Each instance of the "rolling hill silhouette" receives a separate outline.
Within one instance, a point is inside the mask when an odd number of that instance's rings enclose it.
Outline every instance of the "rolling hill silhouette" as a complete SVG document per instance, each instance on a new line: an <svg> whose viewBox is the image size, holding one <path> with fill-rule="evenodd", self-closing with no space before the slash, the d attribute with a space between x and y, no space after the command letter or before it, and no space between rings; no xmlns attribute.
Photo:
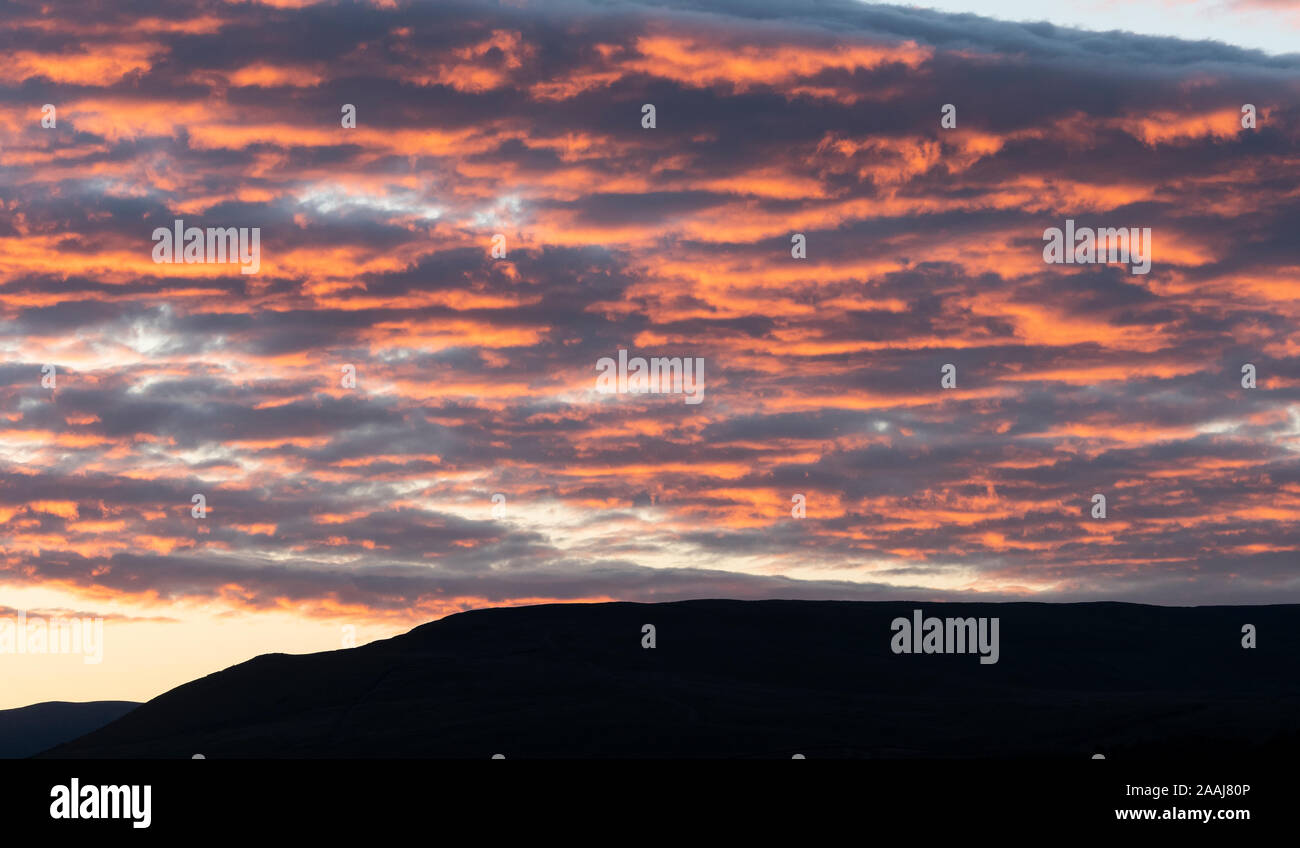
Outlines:
<svg viewBox="0 0 1300 848"><path fill-rule="evenodd" d="M135 702L120 701L72 702L53 701L0 711L0 758L25 758L38 753L54 745L75 739L116 719L139 705Z"/></svg>
<svg viewBox="0 0 1300 848"><path fill-rule="evenodd" d="M705 600L655 604L571 604L479 610L457 614L365 647L307 655L268 654L178 687L84 737L45 752L46 757L246 758L401 757L780 757L969 758L1125 756L1129 758L1282 756L1300 749L1300 606L1167 608L1115 603L1059 604L976 604ZM999 617L1001 654L997 664L981 664L976 654L896 655L890 650L891 621L916 609L928 616ZM1242 649L1242 625L1258 628L1258 648ZM657 647L642 648L642 625L655 625Z"/></svg>

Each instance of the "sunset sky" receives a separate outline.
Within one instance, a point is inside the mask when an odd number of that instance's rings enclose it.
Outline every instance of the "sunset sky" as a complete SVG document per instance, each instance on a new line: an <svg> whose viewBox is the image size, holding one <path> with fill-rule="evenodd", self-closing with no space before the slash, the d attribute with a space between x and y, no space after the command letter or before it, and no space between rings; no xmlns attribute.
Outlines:
<svg viewBox="0 0 1300 848"><path fill-rule="evenodd" d="M0 614L103 616L105 657L0 655L0 709L46 700L142 699L260 653L335 650L352 631L360 644L462 609L547 602L704 598L961 599L1226 604L1300 601L1300 60L1300 19L1291 1L1092 3L1091 31L1012 21L1053 14L1029 3L943 4L941 11L837 1L333 3L43 3L15 0L0 14ZM704 358L704 400L595 392L596 362L618 353ZM1153 267L1045 264L1043 232L1069 219L1081 226L1151 228ZM151 232L182 218L187 226L261 228L259 273L228 264L155 264ZM1107 519L1090 517L1092 494L1107 495ZM957 366L957 389L940 388L940 367ZM791 257L793 233L806 235L807 259ZM957 127L940 128L942 105L956 105ZM1242 364L1256 366L1258 388L1242 388ZM1242 128L1242 104L1257 107L1257 127ZM806 495L806 519L791 517L793 495ZM356 128L340 126L343 104L356 106ZM193 494L206 496L207 517L191 517ZM642 128L642 104L655 105L656 127ZM492 235L505 235L506 258L491 256ZM56 388L42 387L43 365L55 365ZM43 104L56 106L56 126L42 127Z"/></svg>

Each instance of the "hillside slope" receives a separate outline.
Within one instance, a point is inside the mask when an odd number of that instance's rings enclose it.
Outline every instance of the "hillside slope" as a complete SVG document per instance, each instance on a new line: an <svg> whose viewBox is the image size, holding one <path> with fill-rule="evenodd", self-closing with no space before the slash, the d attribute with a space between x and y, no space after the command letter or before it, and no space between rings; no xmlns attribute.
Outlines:
<svg viewBox="0 0 1300 848"><path fill-rule="evenodd" d="M1098 751L1131 757L1280 755L1297 749L1300 704L1300 606L1166 608L1124 604L941 604L706 600L659 604L552 605L470 611L424 625L401 636L354 649L307 655L265 655L174 689L100 729L45 753L54 757L472 757L791 757L1087 757ZM999 617L1000 655L997 664L981 664L977 655L898 655L891 652L891 621L916 609L928 616ZM1258 627L1258 649L1242 649L1240 628L1248 622ZM656 625L657 648L642 648L642 625Z"/></svg>
<svg viewBox="0 0 1300 848"><path fill-rule="evenodd" d="M138 706L136 702L116 701L76 702L55 701L35 704L24 707L0 711L0 758L22 758L34 755L54 745L78 738L113 721Z"/></svg>

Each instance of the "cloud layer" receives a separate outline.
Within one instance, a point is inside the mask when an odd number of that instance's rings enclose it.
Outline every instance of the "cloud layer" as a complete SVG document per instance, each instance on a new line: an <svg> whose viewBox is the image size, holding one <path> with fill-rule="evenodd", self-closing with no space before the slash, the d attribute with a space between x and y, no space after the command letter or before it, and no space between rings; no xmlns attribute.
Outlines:
<svg viewBox="0 0 1300 848"><path fill-rule="evenodd" d="M501 4L193 3L183 17L159 2L42 5L18 0L0 14L0 582L156 608L188 603L379 621L416 621L469 607L553 600L727 597L1120 599L1175 604L1297 601L1300 539L1300 61L1203 42L1088 32L854 3ZM618 352L705 358L705 400L594 392L596 360ZM1153 268L1044 264L1042 232L1071 218L1084 227L1151 227ZM261 227L260 273L220 264L155 265L150 234L180 218L193 227ZM1090 517L1092 494L1107 495L1108 518ZM957 366L957 388L940 389L940 367ZM942 105L957 106L957 128L940 128ZM807 237L807 259L791 258L793 233ZM1257 367L1258 389L1241 388L1244 363ZM191 518L192 494L206 496L208 517ZM1241 128L1242 104L1257 107L1257 127ZM342 105L356 106L356 129L341 127ZM656 128L642 128L642 104L656 106ZM806 496L807 518L791 517L793 495ZM490 255L493 234L505 236L506 258ZM41 386L44 364L56 366L56 388ZM57 126L41 126L45 103L57 107Z"/></svg>

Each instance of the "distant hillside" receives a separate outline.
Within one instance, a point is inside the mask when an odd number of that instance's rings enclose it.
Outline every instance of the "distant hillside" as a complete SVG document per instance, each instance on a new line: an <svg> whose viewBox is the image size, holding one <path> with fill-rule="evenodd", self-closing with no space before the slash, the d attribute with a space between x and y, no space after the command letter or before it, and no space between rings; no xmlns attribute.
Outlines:
<svg viewBox="0 0 1300 848"><path fill-rule="evenodd" d="M135 702L115 701L102 701L79 703L57 701L41 703L19 708L0 711L0 758L22 758L31 756L55 745L69 741L97 729L122 716L139 705Z"/></svg>
<svg viewBox="0 0 1300 848"><path fill-rule="evenodd" d="M968 604L705 600L662 604L549 605L464 612L417 628L402 636L354 649L299 656L265 655L170 691L96 731L45 754L60 757L434 757L791 757L1089 757L1096 752L1127 757L1287 756L1300 751L1300 606L1168 608L1125 604ZM982 665L977 655L894 654L891 622L916 610L938 617L998 617L999 661ZM1258 629L1258 648L1242 649L1241 627L1249 622ZM655 625L657 648L642 648L642 625Z"/></svg>

